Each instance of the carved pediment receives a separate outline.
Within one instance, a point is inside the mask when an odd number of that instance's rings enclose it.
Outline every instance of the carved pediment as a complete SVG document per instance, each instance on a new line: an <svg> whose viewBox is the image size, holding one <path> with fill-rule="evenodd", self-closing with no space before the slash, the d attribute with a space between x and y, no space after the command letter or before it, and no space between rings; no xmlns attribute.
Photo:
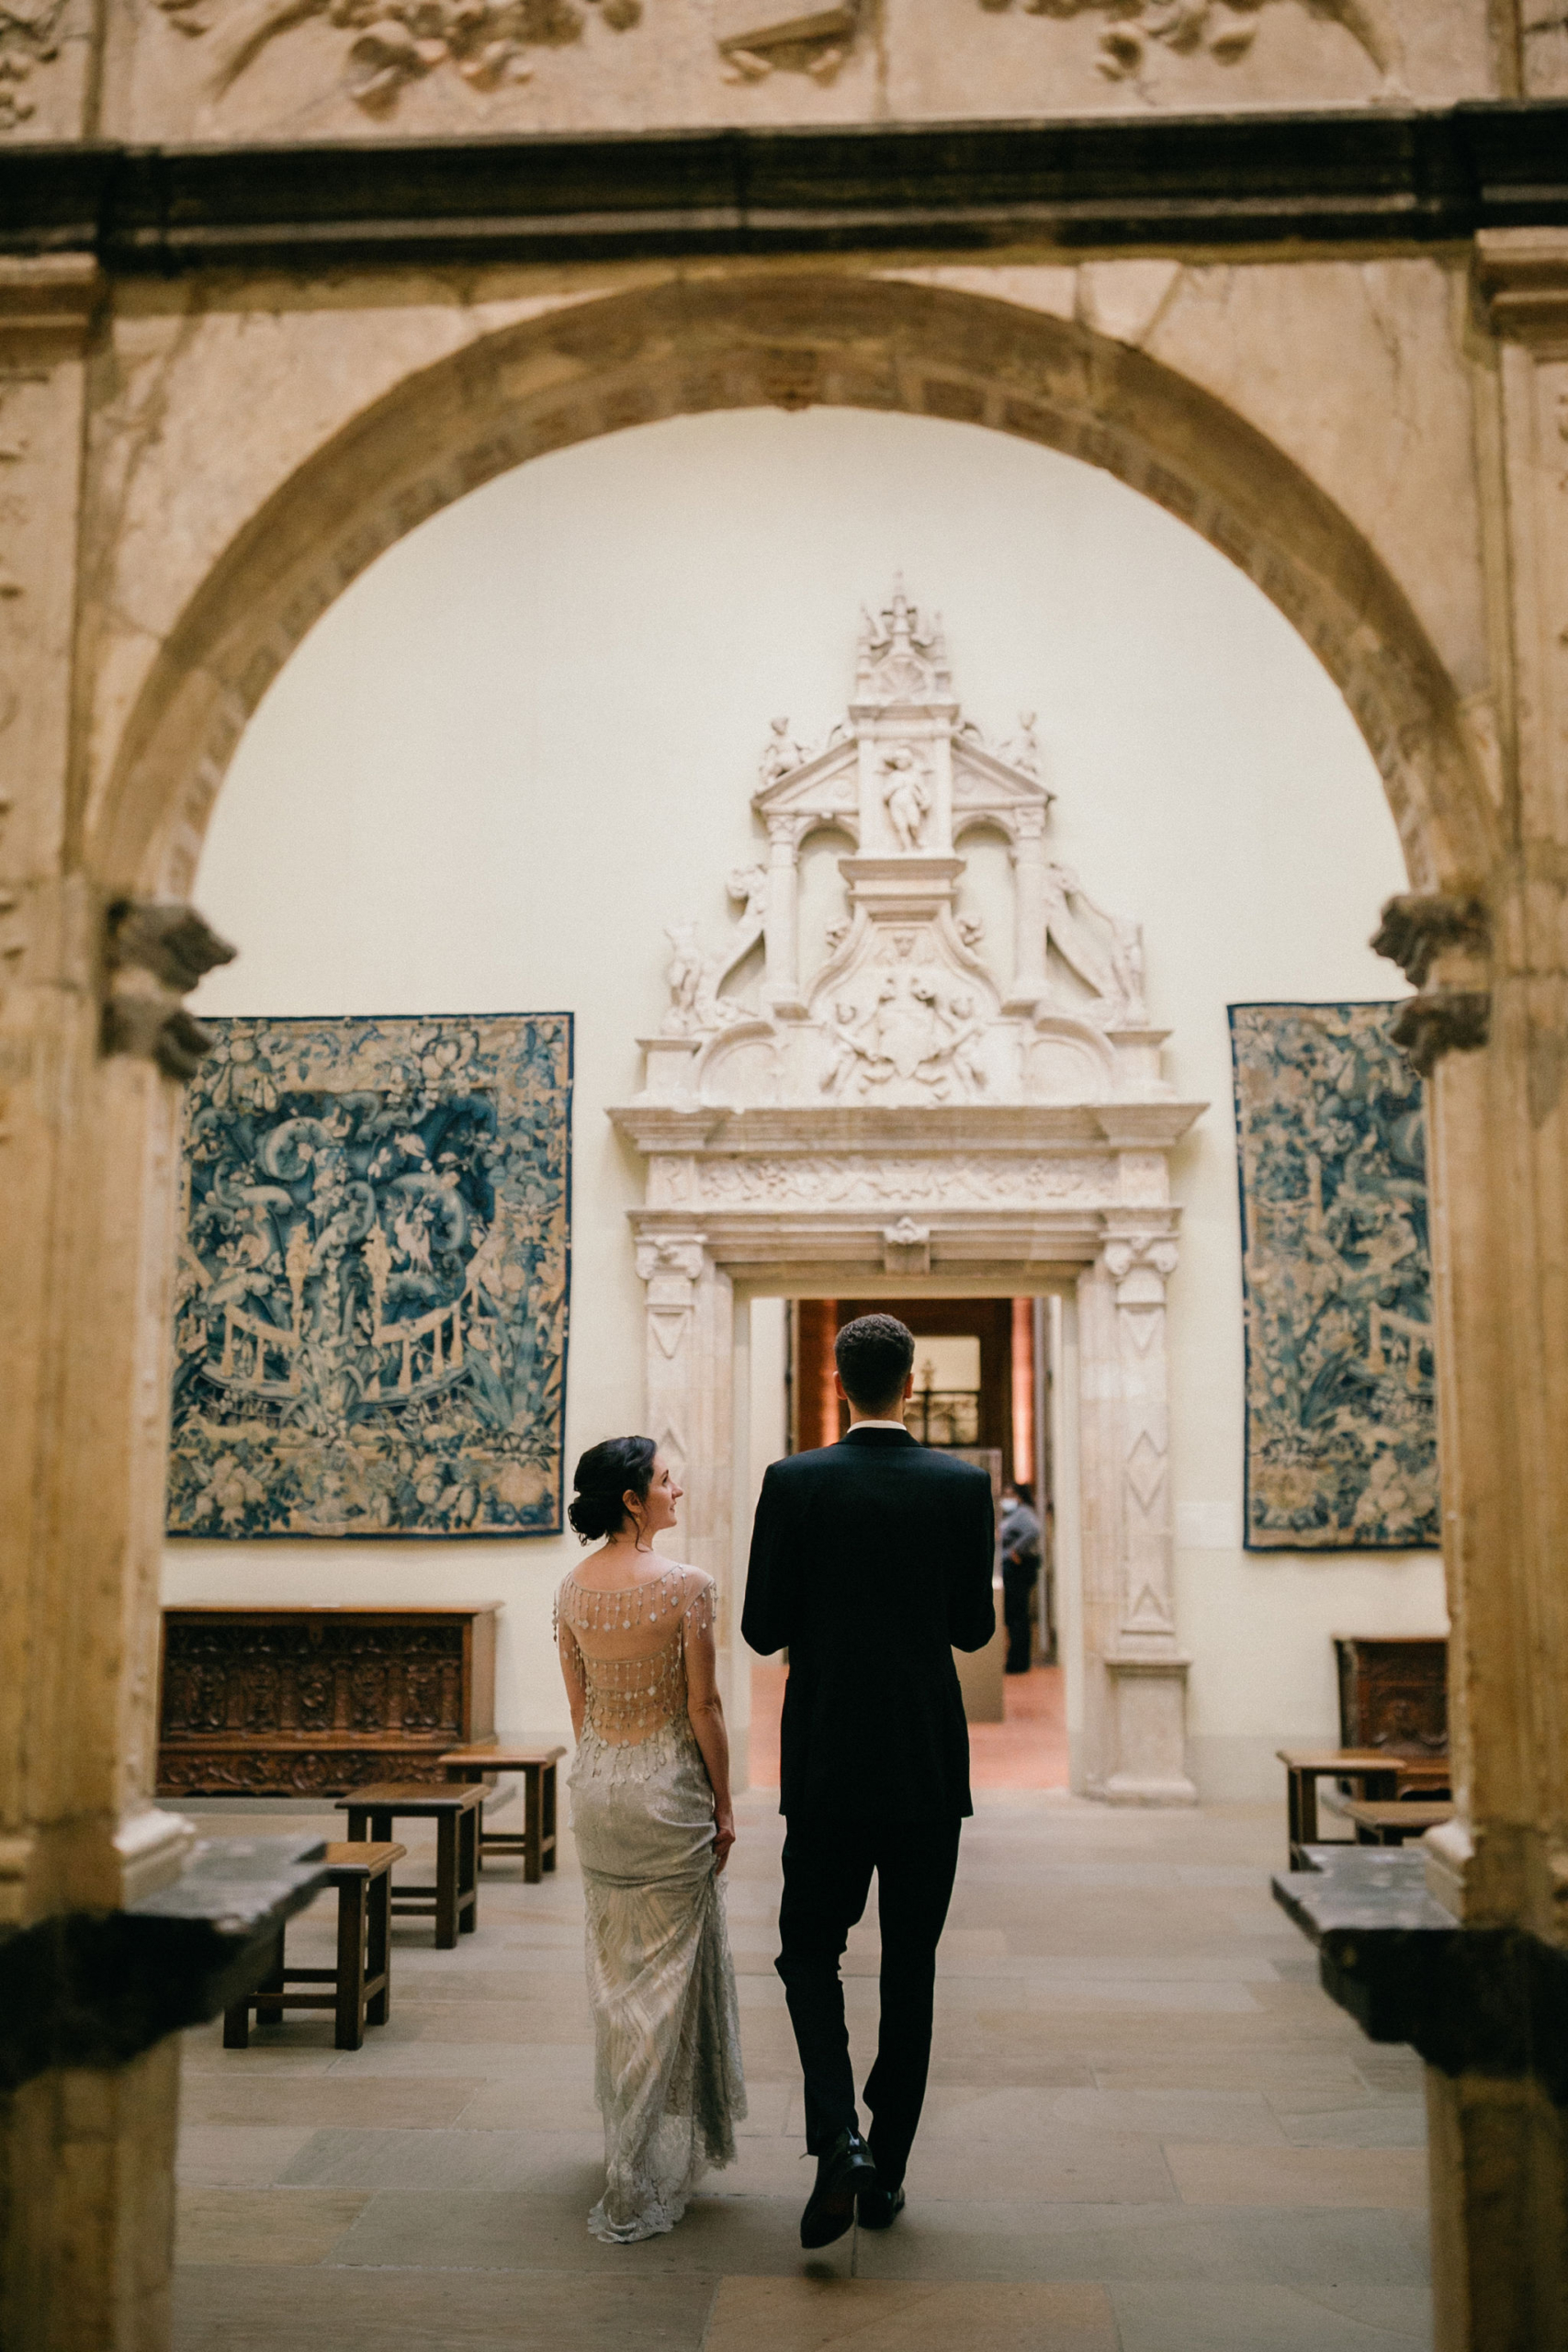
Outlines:
<svg viewBox="0 0 1568 2352"><path fill-rule="evenodd" d="M1045 843L1054 795L1044 785L1034 713L1022 712L1016 735L994 743L959 709L941 619L926 616L897 584L886 606L861 618L853 694L845 717L817 749L796 741L787 717L772 719L751 807L768 839L768 857L732 868L727 888L742 910L727 941L708 948L694 917L670 928L671 1006L649 1050L648 1100L741 1108L1104 1102L1167 1094L1143 1001L1142 942L1137 925L1108 913ZM964 836L982 824L1001 830L1010 843L1017 951L1013 970L1000 973L987 960L980 921L959 910ZM847 833L854 853L839 860L844 900L812 970L801 970L797 934L801 845L827 826ZM761 978L749 979L761 948Z"/></svg>

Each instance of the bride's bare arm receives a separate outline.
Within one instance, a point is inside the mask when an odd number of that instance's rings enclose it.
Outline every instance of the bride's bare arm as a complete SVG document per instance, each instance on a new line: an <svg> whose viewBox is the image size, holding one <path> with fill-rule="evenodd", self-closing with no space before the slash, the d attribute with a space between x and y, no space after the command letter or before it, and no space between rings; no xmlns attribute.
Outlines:
<svg viewBox="0 0 1568 2352"><path fill-rule="evenodd" d="M729 1781L729 1759L728 1736L717 1683L710 1588L693 1603L685 1617L685 1657L689 1719L714 1791L716 1824L716 1869L722 1870L736 1837Z"/></svg>
<svg viewBox="0 0 1568 2352"><path fill-rule="evenodd" d="M562 1616L558 1622L558 1652L570 1712L574 1744L581 1740L585 1711L585 1681L581 1650L571 1627Z"/></svg>

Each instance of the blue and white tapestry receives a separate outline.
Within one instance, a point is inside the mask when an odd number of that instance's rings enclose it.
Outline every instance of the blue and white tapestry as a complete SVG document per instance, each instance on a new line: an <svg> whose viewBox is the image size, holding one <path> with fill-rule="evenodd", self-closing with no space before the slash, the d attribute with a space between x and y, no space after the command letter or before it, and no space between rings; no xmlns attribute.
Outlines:
<svg viewBox="0 0 1568 2352"><path fill-rule="evenodd" d="M1250 1549L1330 1550L1433 1547L1440 1541L1423 1085L1386 1033L1395 1007L1380 1003L1238 1005L1230 1008L1239 1153L1247 1329L1246 1543Z"/></svg>
<svg viewBox="0 0 1568 2352"><path fill-rule="evenodd" d="M559 1532L570 1261L570 1014L512 1014L471 1017L220 1020L217 1044L188 1090L178 1272L168 1523L172 1534L211 1537L497 1536Z"/></svg>

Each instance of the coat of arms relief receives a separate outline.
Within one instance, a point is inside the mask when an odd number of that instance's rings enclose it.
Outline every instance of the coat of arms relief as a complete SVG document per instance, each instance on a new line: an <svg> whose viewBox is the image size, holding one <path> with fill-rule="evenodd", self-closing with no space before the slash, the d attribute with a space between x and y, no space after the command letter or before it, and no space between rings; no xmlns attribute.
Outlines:
<svg viewBox="0 0 1568 2352"><path fill-rule="evenodd" d="M993 746L956 701L941 619L924 616L898 585L883 611L862 617L854 692L846 718L814 752L794 740L786 718L773 721L752 805L769 842L768 861L739 865L727 878L739 917L723 943L705 950L694 919L671 927L670 1010L648 1049L649 1098L730 1105L1013 1103L1103 1098L1159 1087L1156 1033L1147 1023L1140 926L1104 909L1046 840L1053 795L1043 780L1033 714L1023 713L1017 735ZM966 838L982 830L1008 842L1016 944L1010 969L998 970L979 918L959 910ZM801 970L798 918L803 844L823 831L849 836L854 854L840 860L844 899L816 969ZM748 999L736 978L761 962Z"/></svg>

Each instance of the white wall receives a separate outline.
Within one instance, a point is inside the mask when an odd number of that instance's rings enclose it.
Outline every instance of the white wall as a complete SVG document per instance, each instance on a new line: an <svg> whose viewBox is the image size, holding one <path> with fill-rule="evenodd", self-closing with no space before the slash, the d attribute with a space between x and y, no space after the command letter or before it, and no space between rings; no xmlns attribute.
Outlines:
<svg viewBox="0 0 1568 2352"><path fill-rule="evenodd" d="M641 1421L641 1301L625 1224L638 1174L603 1114L640 1083L636 1040L661 1017L666 925L693 911L715 933L726 919L723 874L752 847L748 799L769 717L785 711L808 741L839 717L852 684L855 615L902 567L911 594L945 612L959 695L981 725L1007 733L1033 707L1055 792L1054 842L1100 900L1145 922L1152 1010L1174 1030L1168 1069L1179 1089L1213 1105L1178 1162L1184 1260L1172 1286L1173 1455L1182 1634L1191 1650L1195 1769L1209 1793L1273 1792L1277 1740L1333 1733L1329 1632L1443 1625L1438 1564L1427 1556L1308 1558L1240 1552L1242 1324L1226 1001L1388 996L1397 978L1364 946L1380 902L1404 877L1374 767L1330 681L1263 596L1187 529L1090 468L979 429L897 415L766 413L678 419L541 459L427 522L347 592L281 673L245 735L216 814L197 896L243 956L202 989L201 1010L314 1014L570 1008L577 1015L574 1253L567 1453ZM499 1725L517 1735L564 1724L548 1643L548 1596L575 1550L570 1538L517 1543L171 1544L168 1598L503 1598Z"/></svg>

